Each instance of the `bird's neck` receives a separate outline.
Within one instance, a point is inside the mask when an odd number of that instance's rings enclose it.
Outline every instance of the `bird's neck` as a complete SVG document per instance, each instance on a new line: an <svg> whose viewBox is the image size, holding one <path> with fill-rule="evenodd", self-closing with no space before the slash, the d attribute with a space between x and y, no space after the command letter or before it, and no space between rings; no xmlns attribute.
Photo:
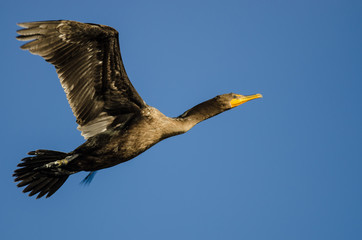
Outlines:
<svg viewBox="0 0 362 240"><path fill-rule="evenodd" d="M187 131L197 124L203 121L216 115L221 113L227 109L222 109L216 98L212 99L208 100L199 104L188 110L178 117L176 119L183 123Z"/></svg>

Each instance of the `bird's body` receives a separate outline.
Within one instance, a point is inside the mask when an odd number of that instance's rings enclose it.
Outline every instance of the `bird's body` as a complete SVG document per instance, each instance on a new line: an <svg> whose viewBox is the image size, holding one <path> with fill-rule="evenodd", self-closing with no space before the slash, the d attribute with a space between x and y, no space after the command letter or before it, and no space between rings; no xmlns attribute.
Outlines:
<svg viewBox="0 0 362 240"><path fill-rule="evenodd" d="M113 166L131 159L137 156L148 149L152 146L165 138L177 135L187 131L187 126L182 124L183 120L181 119L167 117L155 108L149 106L142 110L140 116L135 117L128 125L120 128L111 129L90 138L83 144L73 151L72 154L78 154L79 156L76 162L77 166L72 169L76 169L88 171L94 171Z"/></svg>
<svg viewBox="0 0 362 240"><path fill-rule="evenodd" d="M111 167L134 158L160 141L166 138L187 132L195 125L200 122L255 98L261 98L260 94L245 96L231 93L218 96L195 106L178 117L174 118L167 117L155 108L150 106L145 103L134 88L129 80L122 62L118 40L118 32L112 28L104 25L90 24L62 20L58 21L33 22L18 24L25 29L18 30L18 39L26 41L32 40L21 47L41 56L47 61L54 65L67 96L68 101L77 120L78 128L87 141L70 153L66 153L48 150L40 150L29 152L31 156L23 159L15 173L16 181L20 181L19 186L27 186L23 192L30 192L30 196L39 193L37 199L45 195L50 196L65 182L69 175L82 171L88 171L92 172L105 168Z"/></svg>

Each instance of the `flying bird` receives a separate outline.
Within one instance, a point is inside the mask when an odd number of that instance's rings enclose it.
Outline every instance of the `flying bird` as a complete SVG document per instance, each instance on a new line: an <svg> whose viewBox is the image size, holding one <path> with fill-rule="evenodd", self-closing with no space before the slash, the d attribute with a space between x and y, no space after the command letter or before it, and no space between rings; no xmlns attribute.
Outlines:
<svg viewBox="0 0 362 240"><path fill-rule="evenodd" d="M89 182L97 170L108 168L132 159L163 139L184 133L200 122L256 98L262 98L261 94L250 95L246 96L232 93L220 95L199 104L177 117L167 117L157 109L146 104L131 83L126 73L121 56L117 31L109 26L65 20L53 21L28 22L18 24L22 29L18 30L17 40L30 41L20 47L34 54L41 56L48 62L54 65L59 78L82 135L87 140L76 149L68 153L49 150L39 150L28 152L30 156L22 159L13 175L19 187L26 186L23 192L30 192L29 197L38 194L36 198L50 197L61 187L70 175L83 171L90 172L84 181Z"/></svg>

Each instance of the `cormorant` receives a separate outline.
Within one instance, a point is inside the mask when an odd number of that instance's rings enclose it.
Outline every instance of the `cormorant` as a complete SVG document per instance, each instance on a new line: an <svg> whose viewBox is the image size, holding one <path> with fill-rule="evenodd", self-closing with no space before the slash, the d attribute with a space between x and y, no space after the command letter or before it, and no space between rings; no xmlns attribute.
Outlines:
<svg viewBox="0 0 362 240"><path fill-rule="evenodd" d="M263 97L261 94L245 96L232 93L220 95L197 105L175 118L167 117L155 108L146 104L132 85L126 73L121 57L117 31L109 26L64 20L19 23L19 26L24 28L17 31L17 39L23 41L31 41L21 46L22 49L29 50L32 54L39 55L55 66L57 73L82 135L87 141L71 152L67 153L48 150L39 150L28 152L29 157L24 158L13 175L19 187L27 186L22 192L30 192L29 196L37 194L37 199L44 196L49 197L59 189L70 175L82 171L92 172L86 177L85 182L91 181L94 171L113 166L132 159L163 139L180 134L185 133L198 123L250 100Z"/></svg>

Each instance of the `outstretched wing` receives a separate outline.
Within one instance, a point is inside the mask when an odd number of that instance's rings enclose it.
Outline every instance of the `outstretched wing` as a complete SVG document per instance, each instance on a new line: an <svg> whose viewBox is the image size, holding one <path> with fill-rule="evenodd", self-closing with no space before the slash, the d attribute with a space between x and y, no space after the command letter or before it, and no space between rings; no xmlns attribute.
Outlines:
<svg viewBox="0 0 362 240"><path fill-rule="evenodd" d="M77 120L78 128L86 139L106 130L112 126L124 124L129 120L146 105L129 80L122 62L118 38L118 32L114 29L105 25L89 24L72 21L59 20L61 21L46 21L21 23L17 25L24 28L19 30L17 40L27 41L32 40L20 48L28 50L34 54L39 55L55 66L58 75L62 86L66 94L68 101Z"/></svg>

